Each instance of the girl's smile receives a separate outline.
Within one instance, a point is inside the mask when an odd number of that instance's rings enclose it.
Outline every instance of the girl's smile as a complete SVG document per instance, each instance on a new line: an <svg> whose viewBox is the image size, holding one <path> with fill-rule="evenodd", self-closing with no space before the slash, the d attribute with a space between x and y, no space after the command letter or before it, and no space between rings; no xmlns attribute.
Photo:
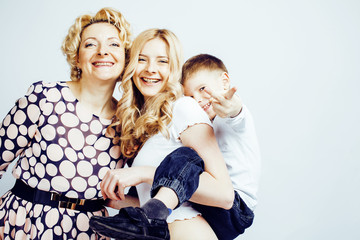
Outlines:
<svg viewBox="0 0 360 240"><path fill-rule="evenodd" d="M156 39L149 40L144 46L139 55L138 64L134 73L133 80L136 86L143 96L145 100L150 97L154 96L163 90L168 80L170 72L169 60L168 53L168 47L165 41L159 38L154 38Z"/></svg>

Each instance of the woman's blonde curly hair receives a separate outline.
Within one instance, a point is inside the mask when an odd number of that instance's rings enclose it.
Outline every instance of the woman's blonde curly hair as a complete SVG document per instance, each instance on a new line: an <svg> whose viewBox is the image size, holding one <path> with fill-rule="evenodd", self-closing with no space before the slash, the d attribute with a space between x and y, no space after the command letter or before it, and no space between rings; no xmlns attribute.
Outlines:
<svg viewBox="0 0 360 240"><path fill-rule="evenodd" d="M94 23L102 22L106 22L111 24L115 26L119 31L119 35L120 39L123 43L125 48L125 53L127 53L131 46L131 42L130 35L131 37L130 25L125 19L123 15L118 11L111 8L102 8L93 16L88 14L82 15L76 18L75 22L69 29L68 34L65 38L62 45L62 50L65 55L70 66L71 70L70 78L74 81L78 81L81 77L81 69L80 73L77 67L77 63L79 48L81 40L81 35L85 28ZM121 79L121 75L119 79Z"/></svg>
<svg viewBox="0 0 360 240"><path fill-rule="evenodd" d="M168 125L171 123L173 102L182 95L182 90L180 82L181 74L181 69L183 62L183 56L181 44L175 34L166 29L149 29L139 34L133 42L130 52L130 58L129 63L125 71L122 82L120 86L124 94L118 103L116 114L116 122L109 127L115 126L118 133L122 136L113 138L115 143L120 143L122 153L125 157L132 158L148 138L160 132L165 136L169 138ZM138 63L139 55L145 44L149 41L157 38L163 40L167 45L167 50L169 59L170 73L168 80L161 92L154 97L149 98L145 103L143 96L135 85L132 79Z"/></svg>

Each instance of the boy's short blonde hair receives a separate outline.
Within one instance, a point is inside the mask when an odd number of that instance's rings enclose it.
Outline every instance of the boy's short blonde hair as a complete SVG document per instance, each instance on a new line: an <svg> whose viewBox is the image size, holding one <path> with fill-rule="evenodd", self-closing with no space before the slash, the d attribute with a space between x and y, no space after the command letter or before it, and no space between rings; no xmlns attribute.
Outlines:
<svg viewBox="0 0 360 240"><path fill-rule="evenodd" d="M201 70L218 71L224 72L228 73L227 69L222 61L218 58L214 56L207 54L199 54L188 59L184 64L182 68L182 71L181 84L184 84L186 80L190 78L191 76Z"/></svg>

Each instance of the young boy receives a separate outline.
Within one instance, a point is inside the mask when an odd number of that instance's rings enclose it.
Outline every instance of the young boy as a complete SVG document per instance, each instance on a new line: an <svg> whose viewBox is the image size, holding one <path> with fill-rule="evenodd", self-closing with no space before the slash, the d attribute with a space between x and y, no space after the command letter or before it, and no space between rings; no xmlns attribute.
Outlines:
<svg viewBox="0 0 360 240"><path fill-rule="evenodd" d="M208 54L201 54L188 59L183 67L182 80L185 95L189 96L195 99L208 115L213 124L214 132L225 161L235 192L235 196L231 209L226 209L218 207L208 206L192 203L193 207L200 212L207 221L219 239L233 239L244 232L253 222L253 211L257 203L257 193L260 170L260 155L253 120L251 114L235 93L236 87L230 88L230 79L226 68L221 60ZM204 170L203 162L196 152L188 148L180 148L165 158L157 169L155 175L151 194L154 198L145 203L141 208L126 208L117 215L106 219L101 217L94 217L90 222L91 227L104 235L118 238L123 237L136 236L136 239L154 239L168 236L166 222L160 222L168 218L168 206L163 195L159 197L159 191L168 188L175 192L178 199L177 206L188 200L193 201L192 197L199 185L199 176ZM124 231L129 231L129 235L125 235Z"/></svg>
<svg viewBox="0 0 360 240"><path fill-rule="evenodd" d="M242 225L243 219L252 219L252 214L257 203L257 195L258 183L260 175L260 154L254 125L252 116L246 106L242 104L240 98L233 94L237 91L235 87L230 88L230 80L227 69L221 60L213 56L206 54L201 54L191 58L184 64L183 69L182 81L185 95L193 97L204 110L212 121L214 130L219 146L224 158L236 193L233 207L229 210L214 208L197 204L193 204L194 208L200 211L216 233L219 239L232 239L244 232L246 226ZM251 212L247 214L250 208Z"/></svg>

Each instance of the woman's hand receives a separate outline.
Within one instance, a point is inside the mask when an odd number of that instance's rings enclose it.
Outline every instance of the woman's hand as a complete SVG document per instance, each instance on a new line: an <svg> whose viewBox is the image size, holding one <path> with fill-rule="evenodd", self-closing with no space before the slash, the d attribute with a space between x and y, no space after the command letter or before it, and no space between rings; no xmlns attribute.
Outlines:
<svg viewBox="0 0 360 240"><path fill-rule="evenodd" d="M140 207L139 200L137 197L134 197L130 195L126 195L126 199L124 200L115 200L109 199L111 198L106 199L105 205L114 209L118 209L118 210L122 208L129 207Z"/></svg>
<svg viewBox="0 0 360 240"><path fill-rule="evenodd" d="M135 167L116 169L110 170L107 172L100 185L102 194L105 199L109 198L115 200L125 200L125 196L124 192L126 187L135 186L143 182L148 182L146 183L152 184L156 168L149 166L133 166Z"/></svg>

